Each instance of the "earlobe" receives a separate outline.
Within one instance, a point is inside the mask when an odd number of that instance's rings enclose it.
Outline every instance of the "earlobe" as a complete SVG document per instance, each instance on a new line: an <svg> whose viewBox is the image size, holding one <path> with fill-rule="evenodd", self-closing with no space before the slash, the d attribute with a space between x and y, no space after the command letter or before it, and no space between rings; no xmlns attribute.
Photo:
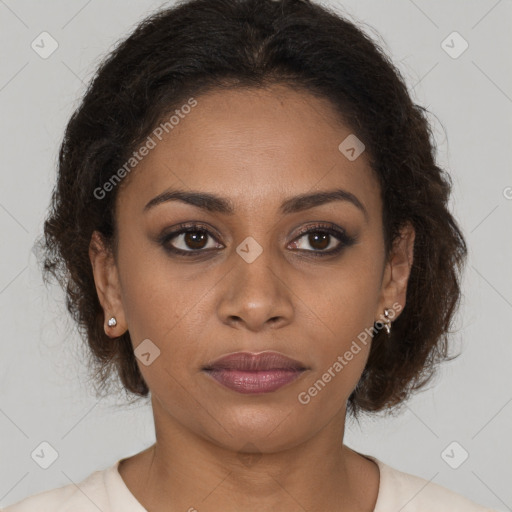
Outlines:
<svg viewBox="0 0 512 512"><path fill-rule="evenodd" d="M104 325L105 333L110 337L118 337L126 330L124 313L122 305L120 285L117 267L112 253L99 232L94 231L89 245L89 258L91 262L97 295L104 312Z"/></svg>

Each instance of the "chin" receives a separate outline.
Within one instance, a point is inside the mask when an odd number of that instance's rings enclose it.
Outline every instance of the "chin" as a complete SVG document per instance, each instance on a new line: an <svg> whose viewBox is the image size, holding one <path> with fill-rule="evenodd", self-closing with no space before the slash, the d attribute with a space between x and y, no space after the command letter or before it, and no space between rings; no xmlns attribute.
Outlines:
<svg viewBox="0 0 512 512"><path fill-rule="evenodd" d="M292 448L312 436L314 432L311 428L311 422L306 421L303 426L294 419L289 408L264 406L259 405L258 407L253 407L234 406L237 410L223 413L218 408L219 418L224 418L220 426L215 421L215 433L210 430L209 437L222 447L234 451L245 451L257 453L271 453Z"/></svg>

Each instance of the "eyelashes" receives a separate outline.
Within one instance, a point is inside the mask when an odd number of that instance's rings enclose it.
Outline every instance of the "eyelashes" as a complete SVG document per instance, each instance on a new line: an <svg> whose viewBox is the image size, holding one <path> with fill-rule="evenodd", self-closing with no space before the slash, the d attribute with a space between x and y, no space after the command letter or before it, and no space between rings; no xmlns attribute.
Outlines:
<svg viewBox="0 0 512 512"><path fill-rule="evenodd" d="M207 226L196 223L180 224L174 231L158 236L158 243L171 255L191 257L203 256L207 253L211 253L225 247L217 241L217 237ZM343 249L356 243L356 237L349 236L345 230L331 223L322 223L306 227L299 231L290 245L295 245L295 251L305 253L314 257L333 256L340 253ZM314 249L305 249L297 246L302 239L307 239L306 242ZM337 241L333 249L325 250L324 246L329 247L333 245L333 239ZM317 244L321 245L318 250L313 247ZM176 247L176 243L182 247Z"/></svg>

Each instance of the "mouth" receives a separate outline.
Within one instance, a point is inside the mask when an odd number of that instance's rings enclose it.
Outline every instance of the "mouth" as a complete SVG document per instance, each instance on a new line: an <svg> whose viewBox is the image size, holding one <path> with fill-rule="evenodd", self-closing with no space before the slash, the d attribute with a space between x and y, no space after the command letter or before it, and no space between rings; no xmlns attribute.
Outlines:
<svg viewBox="0 0 512 512"><path fill-rule="evenodd" d="M257 354L245 352L239 352L225 356L203 367L202 371L224 386L234 391L245 394L254 394L272 392L295 380L308 370L305 365L280 353L270 351Z"/></svg>

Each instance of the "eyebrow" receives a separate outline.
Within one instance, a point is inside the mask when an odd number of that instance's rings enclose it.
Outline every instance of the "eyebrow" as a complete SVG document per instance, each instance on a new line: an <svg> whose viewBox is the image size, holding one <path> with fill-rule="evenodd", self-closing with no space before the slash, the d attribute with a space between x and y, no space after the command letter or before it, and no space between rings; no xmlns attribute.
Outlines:
<svg viewBox="0 0 512 512"><path fill-rule="evenodd" d="M160 204L171 201L178 201L195 206L208 211L229 215L234 215L235 211L234 204L230 199L221 197L210 193L195 191L167 190L150 200L145 206L143 211L146 212L152 208ZM335 190L323 191L307 194L303 194L287 199L281 204L280 211L283 214L290 214L299 212L334 201L342 201L351 203L363 212L366 220L368 220L368 213L365 207L355 195L343 189L333 189Z"/></svg>

